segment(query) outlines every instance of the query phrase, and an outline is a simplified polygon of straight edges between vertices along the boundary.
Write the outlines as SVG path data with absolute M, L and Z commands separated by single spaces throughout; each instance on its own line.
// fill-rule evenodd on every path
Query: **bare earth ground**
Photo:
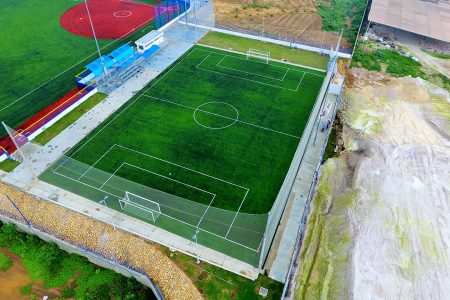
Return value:
M 160 250 L 159 246 L 118 230 L 114 230 L 112 226 L 92 220 L 87 217 L 46 201 L 39 200 L 23 192 L 18 191 L 4 184 L 0 184 L 0 193 L 9 195 L 28 218 L 32 224 L 39 224 L 41 230 L 54 235 L 68 242 L 85 248 L 92 249 L 110 259 L 130 265 L 137 269 L 145 270 L 149 275 L 159 286 L 167 299 L 202 299 L 203 297 L 188 276 Z M 0 213 L 21 220 L 19 213 L 12 206 L 3 195 L 0 199 Z
M 327 210 L 312 213 L 329 220 L 338 217 L 341 231 L 331 237 L 326 236 L 328 228 L 326 222 L 320 238 L 313 234 L 312 242 L 305 241 L 305 253 L 316 254 L 313 258 L 305 255 L 299 274 L 295 298 L 302 299 L 319 295 L 326 298 L 341 297 L 359 299 L 447 299 L 450 292 L 450 101 L 448 93 L 422 80 L 406 77 L 394 79 L 381 74 L 353 68 L 348 78 L 344 101 L 340 114 L 344 124 L 342 138 L 346 150 L 337 157 L 326 162 L 318 191 L 327 194 Z M 344 193 L 354 191 L 353 198 L 345 202 Z M 308 224 L 309 228 L 317 228 L 316 224 Z
M 284 40 L 291 41 L 300 41 L 315 46 L 320 47 L 323 37 L 325 45 L 336 45 L 338 39 L 338 35 L 334 33 L 323 33 L 321 29 L 322 25 L 321 17 L 315 13 L 315 8 L 318 3 L 316 0 L 280 0 L 262 1 L 258 2 L 259 6 L 251 6 L 255 1 L 247 0 L 215 0 L 215 16 L 218 27 L 224 26 L 240 30 L 251 30 L 254 34 L 275 35 Z
M 61 290 L 56 288 L 46 289 L 45 290 L 43 282 L 35 282 L 30 279 L 28 271 L 25 268 L 20 257 L 5 249 L 0 249 L 0 252 L 2 252 L 10 258 L 13 263 L 11 267 L 5 272 L 0 272 L 0 299 L 5 299 L 26 300 L 30 299 L 30 295 L 21 295 L 20 290 L 29 284 L 32 284 L 32 294 L 41 299 L 45 296 L 47 296 L 52 299 L 55 299 L 61 296 Z

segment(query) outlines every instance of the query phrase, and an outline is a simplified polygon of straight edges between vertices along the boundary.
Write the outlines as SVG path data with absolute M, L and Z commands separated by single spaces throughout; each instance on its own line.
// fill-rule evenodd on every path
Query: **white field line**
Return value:
M 197 229 L 201 228 L 199 226 L 203 220 L 203 219 L 205 216 L 207 212 L 211 206 L 214 200 L 216 195 L 214 195 L 207 207 L 203 213 L 203 214 L 200 219 L 196 226 Z
M 34 92 L 47 84 L 68 71 L 77 66 L 84 61 L 88 59 L 97 54 L 97 51 L 96 51 L 86 57 L 75 64 L 57 74 L 50 79 L 40 85 L 19 98 L 17 99 L 5 106 L 0 109 L 0 112 L 21 100 Z M 118 38 L 111 42 L 100 48 L 100 50 L 102 50 L 106 48 L 115 43 L 120 42 L 120 40 L 139 28 L 155 19 L 155 15 L 153 17 L 140 24 L 136 27 L 130 30 Z
M 223 60 L 227 55 L 222 53 L 215 52 L 202 49 L 197 49 L 197 48 L 193 51 L 198 50 L 209 53 L 207 57 L 205 57 L 198 65 L 197 63 L 196 69 L 197 69 L 227 76 L 241 79 L 257 83 L 262 85 L 271 86 L 273 87 L 291 91 L 295 92 L 298 90 L 291 89 L 281 86 L 268 83 L 266 83 L 256 80 L 250 79 L 243 77 L 224 73 L 217 71 L 206 69 L 199 66 L 208 58 L 211 53 L 214 53 L 219 55 L 223 55 L 225 56 L 221 59 Z M 238 57 L 232 55 L 228 55 L 228 56 L 233 57 Z M 237 71 L 243 72 L 244 71 L 236 70 Z M 298 71 L 304 73 L 306 73 L 302 71 Z M 255 75 L 259 76 L 260 75 L 254 74 Z M 264 77 L 266 76 L 262 76 L 260 77 Z M 246 61 L 248 60 L 243 60 Z M 230 69 L 232 68 L 227 68 Z
M 119 0 L 120 2 L 124 2 L 133 4 L 145 6 L 149 6 L 154 7 L 153 5 L 145 3 L 132 1 L 128 0 Z
M 77 180 L 63 174 L 61 174 L 52 169 L 52 172 L 56 174 L 69 180 L 71 180 L 79 183 L 83 185 L 102 192 L 120 200 L 122 197 L 116 195 L 106 191 L 102 190 L 99 189 L 86 183 L 78 181 Z M 258 249 L 254 249 L 250 247 L 246 246 L 217 234 L 201 228 L 199 228 L 203 231 L 210 234 L 228 241 L 239 246 L 258 253 Z M 196 228 L 194 225 L 165 214 L 161 212 L 161 215 L 163 215 L 171 219 L 189 226 Z M 246 228 L 235 227 L 237 228 L 258 234 L 263 234 L 263 232 L 259 232 L 251 230 L 250 230 Z M 170 209 L 181 211 L 179 212 L 197 217 L 199 216 L 174 208 Z M 227 224 L 221 223 L 216 220 L 215 222 L 222 225 L 227 226 L 229 225 Z M 75 173 L 77 172 L 75 172 L 69 169 L 67 169 Z
M 297 92 L 302 82 L 305 75 L 305 73 L 304 73 L 299 82 L 297 86 L 296 90 Z
M 171 162 L 167 160 L 150 155 L 137 150 L 132 149 L 121 145 L 115 144 L 115 146 L 125 149 L 129 150 L 130 152 L 134 152 L 154 159 L 173 165 L 192 172 L 195 173 L 199 174 L 212 179 L 226 183 L 230 185 L 238 187 L 242 189 L 247 190 L 247 188 L 219 178 L 209 175 L 181 165 L 176 163 Z
M 288 67 L 284 75 L 281 80 L 282 81 L 284 81 L 284 79 L 288 73 L 291 69 L 289 68 Z
M 109 179 L 110 181 L 112 177 L 115 176 L 116 173 L 120 170 L 124 163 L 123 161 L 122 164 L 117 168 L 116 169 L 109 177 L 100 187 L 99 189 L 101 190 L 104 186 L 105 185 L 109 182 Z
M 280 89 L 285 90 L 296 92 L 296 90 L 287 88 L 280 86 L 262 82 L 257 80 L 249 79 L 244 77 L 232 75 L 217 71 L 215 71 L 199 67 L 195 67 L 199 70 L 207 71 L 212 73 L 219 74 L 225 76 L 236 78 L 240 79 L 257 83 L 263 85 L 269 86 Z
M 149 95 L 142 95 L 145 97 L 154 99 L 158 101 L 169 103 L 178 106 L 189 109 L 194 111 L 198 111 L 226 119 L 238 122 L 247 125 L 264 130 L 283 135 L 298 139 L 300 139 L 300 137 L 272 129 L 254 124 L 245 121 L 239 120 L 235 121 L 237 119 L 211 112 L 201 109 L 199 109 L 186 105 L 176 102 Z
M 210 192 L 183 182 L 166 176 L 153 171 L 131 164 L 125 162 L 118 168 L 120 169 L 123 165 L 127 165 L 146 172 L 159 176 L 165 179 L 167 179 L 180 184 L 197 190 L 211 195 L 214 196 L 216 196 L 216 194 Z
M 170 68 L 170 69 L 154 82 L 150 83 L 150 85 L 147 89 L 143 91 L 143 93 L 134 100 L 127 104 L 127 106 L 115 116 L 105 125 L 103 126 L 78 149 L 73 152 L 72 157 L 78 152 L 82 149 L 93 139 L 118 117 L 130 107 L 138 100 L 148 91 L 152 88 L 168 74 L 194 52 L 199 51 L 208 52 L 209 54 L 213 53 L 224 54 L 218 52 L 205 50 L 200 48 L 195 48 L 187 54 L 179 61 Z M 271 129 L 263 128 L 273 132 L 277 132 L 283 134 L 285 134 Z M 292 135 L 288 135 L 296 138 L 300 138 Z M 248 123 L 249 126 L 253 124 Z M 204 60 L 207 58 L 205 56 Z M 243 123 L 243 121 L 239 121 Z M 253 125 L 256 126 L 258 125 Z
M 288 71 L 288 69 L 286 69 L 286 71 L 284 75 L 281 79 L 270 76 L 263 75 L 252 72 L 246 71 L 241 70 L 229 67 L 227 67 L 220 65 L 227 57 L 233 57 L 231 56 L 226 55 L 215 65 L 218 67 L 244 73 L 246 74 L 250 74 L 261 77 L 279 81 L 283 81 L 283 80 L 285 76 Z M 265 64 L 266 66 L 268 65 L 266 64 Z
M 102 156 L 99 156 L 101 157 L 83 173 L 78 179 L 79 180 L 93 168 L 94 168 L 95 165 L 115 146 L 111 146 Z
M 140 95 L 135 99 L 127 104 L 123 109 L 122 111 L 121 111 L 111 119 L 108 123 L 103 126 L 90 138 L 79 148 L 76 150 L 74 152 L 71 156 L 72 157 L 84 147 L 110 124 L 116 119 L 124 112 L 143 96 L 145 93 L 153 87 L 160 81 L 168 74 L 179 64 L 184 61 L 187 57 L 197 50 L 197 48 L 193 49 L 195 50 L 192 50 L 184 57 L 178 62 L 175 64 L 165 73 L 154 82 L 151 82 L 149 87 Z
M 198 46 L 209 48 L 209 50 L 204 49 L 200 48 L 196 48 L 195 50 L 206 52 L 213 53 L 221 55 L 225 55 L 239 59 L 244 61 L 248 61 L 247 59 L 243 58 L 241 53 L 237 52 L 229 51 L 225 49 L 210 48 L 205 45 L 201 44 Z M 279 62 L 277 61 L 278 64 L 274 64 L 269 62 L 269 64 L 268 64 L 261 62 L 255 61 L 251 61 L 253 62 L 280 68 L 285 69 L 290 69 L 290 71 L 300 72 L 319 77 L 325 78 L 327 76 L 320 74 L 313 73 L 306 71 L 302 70 L 292 69 L 292 67 L 286 67 L 277 65 L 280 64 L 284 64 L 283 62 Z M 307 69 L 309 67 L 296 66 L 299 68 L 305 68 Z M 318 71 L 323 73 L 325 71 L 317 70 Z M 224 54 L 223 52 L 230 53 L 228 54 Z M 297 65 L 289 65 L 294 67 Z M 220 50 L 218 51 L 213 51 L 215 50 Z
M 230 231 L 235 221 L 242 206 L 248 194 L 249 190 L 247 190 L 245 195 L 244 196 L 244 197 L 233 219 L 225 236 L 225 238 L 227 238 Z

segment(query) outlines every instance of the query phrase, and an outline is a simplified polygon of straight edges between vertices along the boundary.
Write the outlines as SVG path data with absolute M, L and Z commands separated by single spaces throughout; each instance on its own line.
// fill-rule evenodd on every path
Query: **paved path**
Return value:
M 320 159 L 321 149 L 325 142 L 327 135 L 327 131 L 323 132 L 317 132 L 317 124 L 319 120 L 319 115 L 315 123 L 316 125 L 309 138 L 307 147 L 303 158 L 290 196 L 278 230 L 266 263 L 265 269 L 269 271 L 269 277 L 276 280 L 284 283 L 289 270 L 290 265 L 294 250 L 298 230 L 312 182 L 314 171 Z M 322 120 L 329 120 L 332 116 L 337 97 L 336 95 L 329 94 L 324 102 L 330 103 L 330 107 Z M 316 136 L 316 142 L 313 141 Z M 323 105 L 327 108 L 327 104 Z
M 111 93 L 109 96 L 44 146 L 36 147 L 30 158 L 32 173 L 25 163 L 20 165 L 12 172 L 1 176 L 3 181 L 42 198 L 54 201 L 61 205 L 99 220 L 110 223 L 119 228 L 150 240 L 193 256 L 198 253 L 201 259 L 210 263 L 246 277 L 255 280 L 259 274 L 257 269 L 247 264 L 216 251 L 200 245 L 198 247 L 191 241 L 156 227 L 102 206 L 87 199 L 36 179 L 32 174 L 39 175 L 123 105 L 160 73 L 193 46 L 193 44 L 205 34 L 205 30 L 177 24 L 165 32 L 165 38 L 170 42 L 167 46 L 143 65 L 144 69 L 138 76 L 133 77 Z

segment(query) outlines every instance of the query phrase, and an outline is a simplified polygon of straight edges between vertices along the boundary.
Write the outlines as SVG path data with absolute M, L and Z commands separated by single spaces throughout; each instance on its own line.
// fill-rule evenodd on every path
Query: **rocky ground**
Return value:
M 324 167 L 308 229 L 308 234 L 304 241 L 303 259 L 297 283 L 295 297 L 301 299 L 310 297 L 372 299 L 446 299 L 450 292 L 450 98 L 447 92 L 422 80 L 408 77 L 392 78 L 383 74 L 359 69 L 352 69 L 349 75 L 340 116 L 342 123 L 342 134 L 339 138 L 345 149 L 339 156 L 328 161 Z
M 114 230 L 112 226 L 92 220 L 84 216 L 43 200 L 39 200 L 23 192 L 18 191 L 4 184 L 0 184 L 0 213 L 18 220 L 22 220 L 18 212 L 3 195 L 7 194 L 22 211 L 32 224 L 39 224 L 39 229 L 52 234 L 63 240 L 81 247 L 90 249 L 114 261 L 131 266 L 136 269 L 145 270 L 160 288 L 167 299 L 202 299 L 203 297 L 187 275 L 161 251 L 159 246 L 118 230 Z

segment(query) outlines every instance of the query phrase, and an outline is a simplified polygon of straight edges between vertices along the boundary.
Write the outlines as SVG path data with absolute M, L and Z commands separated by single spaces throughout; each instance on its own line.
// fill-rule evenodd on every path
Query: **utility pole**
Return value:
M 87 0 L 84 0 L 90 24 L 95 42 L 100 60 L 101 65 L 103 72 L 105 76 L 108 75 L 106 68 L 104 64 L 103 57 L 102 57 L 100 49 L 96 35 L 93 23 L 91 17 L 89 9 L 87 2 Z

